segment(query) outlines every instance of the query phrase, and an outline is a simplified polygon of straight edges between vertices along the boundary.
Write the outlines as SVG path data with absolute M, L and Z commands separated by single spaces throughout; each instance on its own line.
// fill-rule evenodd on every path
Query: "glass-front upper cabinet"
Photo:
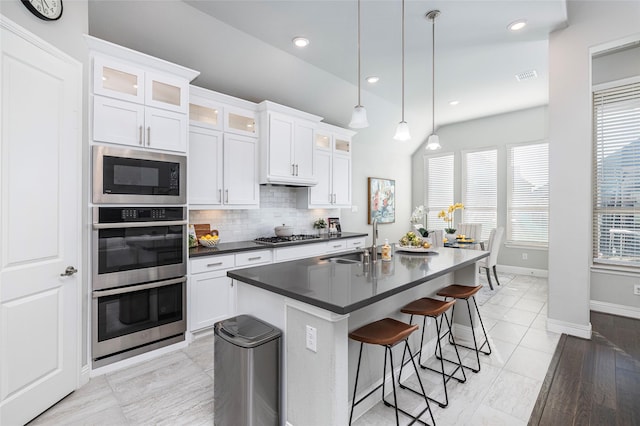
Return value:
M 344 154 L 346 155 L 350 155 L 351 153 L 351 139 L 347 137 L 339 136 L 341 135 L 336 135 L 335 137 L 334 148 L 336 153 Z
M 329 133 L 325 133 L 320 131 L 316 131 L 315 133 L 314 140 L 314 148 L 316 149 L 331 150 L 331 136 Z
M 244 135 L 257 137 L 258 133 L 257 134 L 256 112 L 254 111 L 233 107 L 225 107 L 224 112 L 224 131 Z
M 143 104 L 144 102 L 144 70 L 106 58 L 97 55 L 94 59 L 94 93 L 97 94 Z
M 193 94 L 190 95 L 189 112 L 189 119 L 190 125 L 223 131 L 223 126 L 224 108 L 222 104 Z
M 94 93 L 100 95 L 138 103 L 163 109 L 186 113 L 188 109 L 188 81 L 158 73 L 146 72 L 142 69 L 107 57 L 98 56 L 94 58 Z

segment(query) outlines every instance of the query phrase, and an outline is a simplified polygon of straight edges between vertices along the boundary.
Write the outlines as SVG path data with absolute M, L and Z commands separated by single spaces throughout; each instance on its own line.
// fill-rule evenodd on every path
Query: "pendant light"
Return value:
M 352 128 L 365 128 L 369 126 L 366 113 L 366 109 L 361 105 L 361 45 L 360 38 L 361 40 L 360 19 L 360 0 L 357 1 L 358 10 L 357 29 L 358 33 L 357 38 L 357 48 L 358 52 L 357 69 L 358 74 L 357 78 L 358 84 L 358 104 L 354 108 L 349 126 Z
M 435 19 L 439 16 L 440 12 L 439 10 L 432 10 L 425 15 L 427 19 L 431 20 L 432 24 L 432 133 L 429 137 L 425 149 L 428 150 L 437 150 L 441 148 L 439 140 L 439 136 L 435 132 Z
M 407 141 L 411 139 L 408 125 L 405 120 L 404 116 L 405 100 L 405 0 L 402 0 L 402 117 L 401 121 L 398 125 L 394 137 L 395 140 L 402 141 Z

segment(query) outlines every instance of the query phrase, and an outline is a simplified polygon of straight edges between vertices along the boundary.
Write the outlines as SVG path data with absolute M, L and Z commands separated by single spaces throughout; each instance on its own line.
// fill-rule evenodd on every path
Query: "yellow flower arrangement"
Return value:
M 461 203 L 456 203 L 449 206 L 448 211 L 442 210 L 439 213 L 437 217 L 443 219 L 447 224 L 447 226 L 444 231 L 448 234 L 453 234 L 457 231 L 453 226 L 454 216 L 454 212 L 459 209 L 464 209 L 464 205 Z

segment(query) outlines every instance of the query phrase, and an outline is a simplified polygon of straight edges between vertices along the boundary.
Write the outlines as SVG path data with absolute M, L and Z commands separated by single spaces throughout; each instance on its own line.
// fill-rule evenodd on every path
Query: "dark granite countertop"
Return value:
M 210 248 L 201 246 L 189 249 L 189 258 L 205 256 L 209 256 L 225 254 L 232 254 L 238 252 L 258 250 L 269 249 L 304 244 L 320 243 L 324 242 L 350 238 L 355 238 L 369 235 L 365 233 L 360 233 L 342 232 L 344 233 L 330 235 L 326 234 L 317 239 L 295 241 L 284 243 L 280 243 L 275 247 L 271 245 L 257 243 L 253 241 L 245 241 L 224 243 L 220 243 L 215 246 Z
M 310 258 L 229 271 L 227 275 L 232 278 L 302 302 L 340 314 L 346 314 L 473 263 L 489 255 L 487 251 L 446 248 L 439 248 L 436 253 L 414 253 L 396 252 L 390 263 L 379 260 L 374 264 L 366 265 L 359 263 L 338 263 L 327 259 L 346 255 L 344 253 Z

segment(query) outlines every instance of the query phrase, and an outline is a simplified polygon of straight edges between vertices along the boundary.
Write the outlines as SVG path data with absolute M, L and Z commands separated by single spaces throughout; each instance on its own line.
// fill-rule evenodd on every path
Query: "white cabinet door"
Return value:
M 145 141 L 144 128 L 144 105 L 100 96 L 94 96 L 93 125 L 93 139 L 98 142 L 103 142 L 142 147 Z
M 223 175 L 223 136 L 222 132 L 191 126 L 189 135 L 188 198 L 190 207 L 198 207 L 195 205 L 210 206 L 222 205 Z
M 294 165 L 292 159 L 292 149 L 294 130 L 294 122 L 292 118 L 282 115 L 271 113 L 269 115 L 269 135 L 268 170 L 268 174 L 273 177 L 281 177 L 291 180 L 294 173 Z
M 320 150 L 316 150 L 314 160 L 314 168 L 316 171 L 316 176 L 318 183 L 314 186 L 309 188 L 309 204 L 315 206 L 324 206 L 331 205 L 333 198 L 331 187 L 331 179 L 332 155 L 330 151 Z
M 295 173 L 294 174 L 297 179 L 312 180 L 314 179 L 313 151 L 314 147 L 314 123 L 305 121 L 296 121 L 295 125 L 294 134 L 293 160 Z
M 187 116 L 181 113 L 154 108 L 145 107 L 145 133 L 146 147 L 171 151 L 186 152 L 188 132 L 187 125 Z
M 81 264 L 81 209 L 82 64 L 0 16 L 1 92 L 0 107 L 2 111 L 0 159 L 0 276 L 0 425 L 25 424 L 78 387 L 82 349 L 80 344 L 81 310 Z M 61 276 L 69 266 L 80 269 L 79 273 Z
M 256 115 L 255 111 L 229 106 L 225 106 L 224 111 L 224 132 L 233 133 L 247 136 L 256 137 L 258 130 L 256 124 Z
M 334 207 L 347 207 L 351 205 L 351 157 L 339 155 L 333 155 L 332 176 L 333 174 L 332 182 Z
M 190 95 L 189 112 L 189 124 L 192 126 L 204 127 L 210 129 L 223 131 L 224 127 L 223 125 L 224 115 L 224 108 L 222 104 L 213 100 L 207 99 L 203 97 L 195 95 Z
M 99 56 L 94 57 L 93 76 L 93 92 L 96 94 L 106 96 L 140 104 L 144 104 L 144 70 L 112 59 Z
M 224 133 L 224 153 L 223 178 L 224 182 L 223 203 L 228 205 L 245 206 L 257 206 L 259 203 L 259 187 L 257 175 L 257 139 L 249 137 L 229 134 Z
M 188 81 L 184 79 L 171 77 L 166 75 L 149 72 L 145 72 L 145 104 L 152 107 L 170 110 L 183 113 L 187 113 L 188 109 L 188 89 L 189 91 Z
M 234 315 L 236 310 L 236 287 L 232 279 L 226 276 L 226 270 L 222 271 L 192 275 L 189 280 L 190 284 L 189 301 L 189 311 L 190 321 L 189 330 L 193 331 L 213 326 L 217 321 L 228 318 Z

